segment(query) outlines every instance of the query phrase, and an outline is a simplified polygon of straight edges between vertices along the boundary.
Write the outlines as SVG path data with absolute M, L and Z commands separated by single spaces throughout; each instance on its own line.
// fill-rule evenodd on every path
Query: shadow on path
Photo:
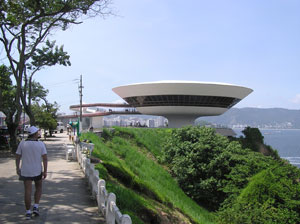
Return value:
M 62 143 L 69 143 L 66 134 L 58 134 L 55 138 L 45 141 L 48 153 L 48 158 L 49 162 L 48 169 L 48 176 L 43 183 L 43 193 L 40 205 L 40 216 L 28 221 L 25 220 L 25 210 L 23 200 L 23 182 L 19 181 L 15 171 L 15 162 L 13 158 L 0 158 L 0 223 L 31 223 L 105 223 L 104 218 L 100 216 L 97 210 L 97 206 L 96 201 L 91 198 L 91 194 L 88 189 L 87 184 L 77 162 L 65 161 L 65 151 Z

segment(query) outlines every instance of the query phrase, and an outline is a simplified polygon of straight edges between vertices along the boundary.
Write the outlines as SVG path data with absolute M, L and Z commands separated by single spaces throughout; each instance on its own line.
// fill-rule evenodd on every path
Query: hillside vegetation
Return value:
M 252 224 L 275 223 L 300 223 L 300 169 L 291 165 L 286 161 L 279 158 L 277 153 L 270 147 L 263 145 L 270 152 L 267 157 L 260 152 L 256 146 L 263 144 L 263 137 L 257 128 L 246 128 L 244 131 L 246 137 L 230 140 L 225 137 L 215 134 L 214 129 L 202 127 L 186 127 L 181 129 L 173 129 L 170 137 L 167 141 L 164 148 L 165 160 L 170 168 L 172 174 L 185 192 L 198 203 L 213 211 L 217 211 L 217 220 L 219 223 Z
M 117 194 L 117 204 L 121 211 L 130 215 L 135 223 L 250 223 L 300 223 L 300 183 L 300 170 L 279 157 L 275 150 L 266 147 L 270 153 L 266 156 L 259 152 L 256 142 L 263 146 L 263 138 L 257 129 L 245 129 L 246 137 L 238 139 L 229 139 L 219 135 L 211 128 L 189 126 L 181 129 L 156 129 L 124 128 L 116 127 L 113 132 L 104 129 L 102 139 L 92 133 L 86 133 L 81 137 L 90 140 L 96 145 L 92 156 L 100 158 L 102 162 L 96 166 L 100 173 L 100 177 L 107 181 L 109 191 Z
M 213 223 L 214 215 L 201 207 L 184 193 L 165 167 L 159 164 L 162 156 L 162 146 L 165 141 L 165 137 L 170 135 L 170 129 L 146 129 L 124 128 L 116 127 L 113 132 L 105 130 L 101 138 L 92 133 L 83 134 L 82 138 L 91 140 L 95 145 L 93 156 L 100 158 L 102 162 L 96 165 L 102 179 L 107 181 L 107 188 L 109 192 L 114 192 L 117 196 L 117 205 L 123 213 L 130 215 L 134 223 L 197 223 Z

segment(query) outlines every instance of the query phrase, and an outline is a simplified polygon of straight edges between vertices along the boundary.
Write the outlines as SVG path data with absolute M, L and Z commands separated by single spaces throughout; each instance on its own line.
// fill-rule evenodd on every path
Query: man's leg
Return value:
M 42 180 L 37 180 L 39 181 L 35 181 L 35 192 L 34 196 L 35 204 L 39 204 L 40 198 L 41 200 L 42 190 Z
M 24 195 L 25 207 L 27 211 L 30 210 L 31 206 L 31 199 L 32 185 L 32 181 L 30 180 L 24 180 L 24 191 L 25 191 Z
M 35 203 L 33 207 L 33 213 L 35 216 L 39 216 L 39 203 L 42 193 L 42 180 L 40 179 L 41 180 L 36 180 L 35 183 L 35 192 L 34 197 Z

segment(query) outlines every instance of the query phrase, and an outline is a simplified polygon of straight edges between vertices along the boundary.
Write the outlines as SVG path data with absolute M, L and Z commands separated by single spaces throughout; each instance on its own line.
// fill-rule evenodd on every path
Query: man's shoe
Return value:
M 32 218 L 32 214 L 30 213 L 26 213 L 25 218 L 26 216 L 26 220 L 30 220 Z
M 35 216 L 39 216 L 39 208 L 35 207 L 33 207 L 33 213 Z

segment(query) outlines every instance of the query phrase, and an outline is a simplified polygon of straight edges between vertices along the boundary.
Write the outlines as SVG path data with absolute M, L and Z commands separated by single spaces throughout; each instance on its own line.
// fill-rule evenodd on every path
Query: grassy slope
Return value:
M 104 179 L 108 182 L 107 186 L 109 191 L 116 193 L 117 197 L 117 204 L 123 213 L 129 214 L 132 218 L 134 223 L 149 223 L 153 222 L 158 223 L 182 223 L 182 221 L 187 223 L 191 220 L 196 223 L 213 223 L 214 215 L 197 205 L 193 200 L 186 196 L 163 166 L 158 163 L 161 152 L 161 146 L 164 141 L 164 137 L 169 134 L 169 129 L 149 129 L 123 128 L 117 127 L 112 135 L 106 135 L 104 141 L 91 133 L 84 134 L 83 138 L 91 140 L 95 145 L 95 149 L 93 155 L 100 158 L 103 162 L 96 167 L 100 170 L 100 177 Z

